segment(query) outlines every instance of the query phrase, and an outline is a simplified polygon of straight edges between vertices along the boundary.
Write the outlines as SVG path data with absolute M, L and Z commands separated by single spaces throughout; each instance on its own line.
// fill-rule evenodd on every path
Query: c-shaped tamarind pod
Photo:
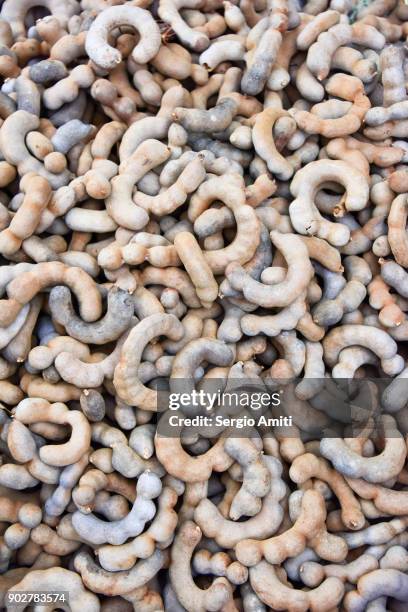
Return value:
M 273 285 L 266 285 L 252 278 L 238 263 L 233 262 L 226 268 L 226 275 L 233 288 L 242 291 L 245 298 L 252 303 L 268 308 L 288 306 L 303 293 L 315 273 L 310 261 L 307 248 L 299 236 L 292 234 L 282 234 L 276 231 L 271 231 L 271 238 L 274 245 L 279 248 L 288 265 L 288 270 L 284 280 Z
M 159 423 L 159 430 L 156 434 L 155 439 L 155 446 L 157 457 L 169 474 L 186 482 L 201 482 L 205 476 L 210 477 L 212 471 L 222 472 L 229 468 L 234 460 L 228 455 L 224 449 L 224 439 L 219 440 L 206 452 L 198 456 L 190 456 L 183 448 L 180 437 L 174 437 L 178 429 L 171 427 L 172 437 L 165 435 L 160 435 L 160 428 L 166 433 L 165 429 L 170 415 L 166 413 L 163 414 Z
M 408 579 L 407 574 L 396 569 L 377 569 L 366 574 L 359 579 L 357 583 L 357 590 L 348 592 L 345 597 L 344 604 L 346 612 L 362 612 L 368 608 L 370 603 L 374 600 L 384 596 L 394 598 L 402 602 L 406 602 L 408 598 Z
M 111 596 L 128 594 L 149 582 L 165 564 L 167 556 L 164 551 L 156 550 L 148 559 L 142 560 L 135 564 L 132 569 L 126 571 L 108 572 L 99 567 L 93 560 L 90 554 L 84 551 L 77 554 L 74 560 L 74 566 L 77 571 L 81 575 L 83 583 L 94 592 Z
M 73 338 L 89 344 L 105 344 L 115 340 L 127 329 L 131 326 L 134 309 L 134 302 L 132 296 L 126 291 L 115 287 L 108 293 L 107 304 L 107 313 L 100 319 L 92 323 L 84 321 L 76 315 L 72 303 L 71 293 L 67 287 L 62 286 L 58 286 L 51 290 L 49 301 L 49 306 L 55 321 L 64 326 L 68 334 Z
M 67 184 L 72 176 L 68 169 L 58 174 L 54 174 L 46 169 L 43 162 L 39 160 L 30 153 L 27 147 L 25 139 L 28 133 L 39 128 L 40 121 L 38 117 L 24 110 L 17 110 L 4 121 L 0 130 L 0 141 L 4 158 L 11 164 L 16 166 L 21 177 L 28 172 L 34 172 L 47 179 L 54 190 Z
M 384 450 L 380 454 L 370 457 L 365 457 L 360 455 L 347 445 L 344 440 L 336 438 L 322 438 L 320 446 L 320 451 L 322 455 L 331 461 L 335 467 L 337 471 L 351 478 L 362 478 L 366 481 L 372 483 L 383 483 L 391 479 L 396 477 L 404 466 L 407 452 L 407 446 L 403 436 L 400 434 L 395 421 L 390 415 L 382 415 L 381 419 L 384 430 L 385 442 Z
M 365 347 L 374 352 L 381 360 L 381 364 L 384 371 L 392 373 L 393 376 L 397 374 L 404 368 L 404 362 L 397 353 L 397 344 L 387 332 L 381 329 L 368 325 L 344 325 L 332 329 L 326 336 L 323 341 L 324 355 L 326 361 L 330 367 L 335 366 L 339 354 L 342 349 L 352 345 L 357 345 Z
M 282 522 L 284 512 L 280 502 L 285 494 L 285 484 L 281 478 L 282 470 L 281 461 L 265 454 L 264 459 L 271 476 L 271 486 L 270 490 L 263 499 L 261 511 L 255 516 L 242 522 L 238 522 L 226 519 L 215 505 L 208 499 L 201 500 L 194 512 L 194 519 L 207 537 L 214 538 L 218 545 L 227 548 L 236 547 L 240 541 L 246 538 L 255 538 L 259 539 L 268 537 L 277 531 Z
M 143 529 L 146 522 L 151 520 L 156 512 L 156 508 L 153 499 L 159 496 L 161 489 L 161 482 L 157 475 L 149 471 L 147 471 L 140 475 L 137 485 L 137 497 L 130 512 L 123 518 L 116 521 L 104 521 L 93 514 L 85 514 L 78 510 L 72 516 L 72 523 L 74 528 L 81 537 L 96 545 L 108 543 L 118 545 L 123 544 L 129 537 L 133 537 L 139 535 Z
M 336 608 L 343 596 L 344 592 L 344 586 L 342 582 L 339 578 L 333 577 L 326 578 L 319 586 L 308 591 L 292 588 L 287 583 L 280 580 L 275 566 L 269 565 L 266 561 L 262 561 L 254 567 L 251 567 L 249 572 L 251 585 L 260 599 L 273 610 L 284 610 L 289 609 L 298 612 L 306 612 L 311 609 L 314 612 L 328 612 Z
M 184 328 L 178 319 L 173 315 L 159 313 L 148 316 L 132 329 L 122 348 L 120 360 L 114 371 L 114 384 L 120 398 L 130 405 L 136 405 L 144 410 L 157 411 L 158 407 L 158 401 L 157 392 L 146 387 L 137 377 L 137 372 L 145 346 L 157 336 L 164 335 L 175 341 L 180 340 L 184 333 Z
M 334 161 L 325 159 L 312 162 L 297 172 L 290 186 L 291 192 L 295 198 L 290 205 L 289 210 L 292 224 L 297 232 L 306 235 L 315 235 L 326 240 L 335 246 L 342 246 L 348 242 L 350 231 L 344 225 L 331 223 L 322 217 L 315 204 L 314 199 L 320 185 L 326 181 L 338 182 L 346 188 L 346 196 L 343 203 L 346 209 L 351 211 L 363 209 L 367 204 L 369 193 L 367 179 L 359 172 L 347 163 L 339 160 Z
M 328 535 L 332 537 L 332 546 L 327 546 L 332 559 L 336 558 L 338 562 L 344 560 L 347 554 L 347 544 L 340 538 L 333 539 L 333 535 L 327 533 L 325 525 L 326 511 L 324 499 L 318 491 L 312 489 L 305 491 L 302 498 L 300 514 L 291 528 L 278 535 L 265 540 L 243 539 L 237 543 L 235 548 L 237 559 L 247 567 L 252 567 L 258 564 L 264 558 L 273 565 L 280 564 L 289 557 L 293 557 L 303 552 L 309 540 L 313 547 L 317 547 L 319 551 L 328 543 Z
M 48 287 L 63 284 L 71 288 L 75 293 L 79 302 L 81 315 L 88 322 L 95 321 L 101 315 L 102 309 L 101 295 L 93 279 L 81 268 L 73 267 L 55 261 L 36 264 L 28 271 L 15 278 L 7 286 L 8 300 L 0 300 L 0 318 L 3 325 L 8 324 L 12 321 L 24 305 L 34 298 L 36 294 Z
M 179 600 L 187 609 L 192 610 L 191 603 L 194 600 L 194 609 L 198 612 L 204 612 L 207 610 L 222 610 L 225 605 L 232 599 L 232 589 L 228 581 L 224 578 L 216 578 L 209 588 L 204 590 L 197 587 L 192 577 L 190 565 L 193 552 L 195 548 L 201 539 L 202 534 L 201 530 L 196 524 L 191 521 L 186 521 L 181 526 L 172 545 L 171 556 L 171 561 L 169 573 L 171 582 Z
M 108 36 L 113 29 L 122 26 L 133 26 L 140 34 L 140 41 L 133 49 L 132 56 L 136 63 L 144 64 L 151 60 L 158 52 L 161 44 L 161 39 L 159 27 L 149 12 L 139 7 L 126 5 L 128 6 L 113 6 L 101 12 L 93 22 L 87 34 L 85 48 L 88 55 L 97 65 L 106 70 L 113 70 L 122 60 L 121 53 L 108 43 Z
M 354 530 L 362 528 L 365 523 L 365 519 L 358 501 L 342 476 L 330 467 L 329 463 L 322 458 L 312 455 L 312 453 L 307 453 L 295 458 L 289 472 L 291 479 L 299 485 L 303 484 L 310 478 L 317 478 L 327 483 L 337 497 L 341 506 L 341 514 L 343 522 L 350 529 Z M 331 439 L 323 438 L 322 444 Z
M 120 546 L 114 545 L 107 545 L 101 546 L 98 550 L 98 556 L 101 566 L 108 571 L 114 571 L 131 569 L 135 564 L 138 558 L 149 558 L 154 552 L 156 543 L 166 545 L 173 536 L 178 523 L 178 516 L 174 509 L 178 499 L 177 493 L 170 487 L 164 487 L 158 499 L 158 510 L 150 526 L 146 531 L 132 540 Z
M 73 429 L 69 441 L 61 445 L 48 445 L 42 446 L 39 450 L 39 457 L 46 463 L 52 466 L 65 466 L 73 463 L 79 460 L 84 454 L 90 446 L 91 434 L 91 429 L 88 421 L 81 411 L 69 410 L 65 404 L 59 403 L 50 404 L 48 401 L 37 398 L 28 398 L 21 401 L 15 409 L 14 414 L 16 419 L 24 424 L 29 425 L 40 421 L 54 423 L 62 425 L 68 425 Z

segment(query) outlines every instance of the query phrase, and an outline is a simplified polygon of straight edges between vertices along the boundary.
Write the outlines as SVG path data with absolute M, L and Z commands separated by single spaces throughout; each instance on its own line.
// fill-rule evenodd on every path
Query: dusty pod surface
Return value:
M 408 606 L 408 229 L 408 184 L 407 7 L 399 0 L 3 0 L 0 13 L 0 608 L 9 611 L 28 609 L 21 592 L 62 593 L 65 600 L 31 602 L 34 610 L 169 612 L 311 612 L 405 610 Z

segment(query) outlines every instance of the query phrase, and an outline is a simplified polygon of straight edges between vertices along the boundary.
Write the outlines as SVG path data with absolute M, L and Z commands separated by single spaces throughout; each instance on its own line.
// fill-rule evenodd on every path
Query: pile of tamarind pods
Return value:
M 408 59 L 406 48 L 408 7 L 403 0 L 128 0 L 3 0 L 0 17 L 0 608 L 23 611 L 29 605 L 18 592 L 67 592 L 71 611 L 145 612 L 388 611 L 400 612 L 408 606 L 408 395 L 407 391 L 408 289 Z M 217 379 L 224 390 L 236 380 L 267 388 L 285 387 L 285 400 L 276 414 L 292 418 L 290 427 L 255 428 L 249 437 L 227 428 L 216 437 L 204 428 L 165 436 L 158 431 L 160 389 L 172 389 L 179 378 L 192 388 Z M 369 392 L 377 416 L 356 429 L 335 404 L 339 394 L 354 402 Z M 61 603 L 35 604 L 33 609 L 60 609 Z

